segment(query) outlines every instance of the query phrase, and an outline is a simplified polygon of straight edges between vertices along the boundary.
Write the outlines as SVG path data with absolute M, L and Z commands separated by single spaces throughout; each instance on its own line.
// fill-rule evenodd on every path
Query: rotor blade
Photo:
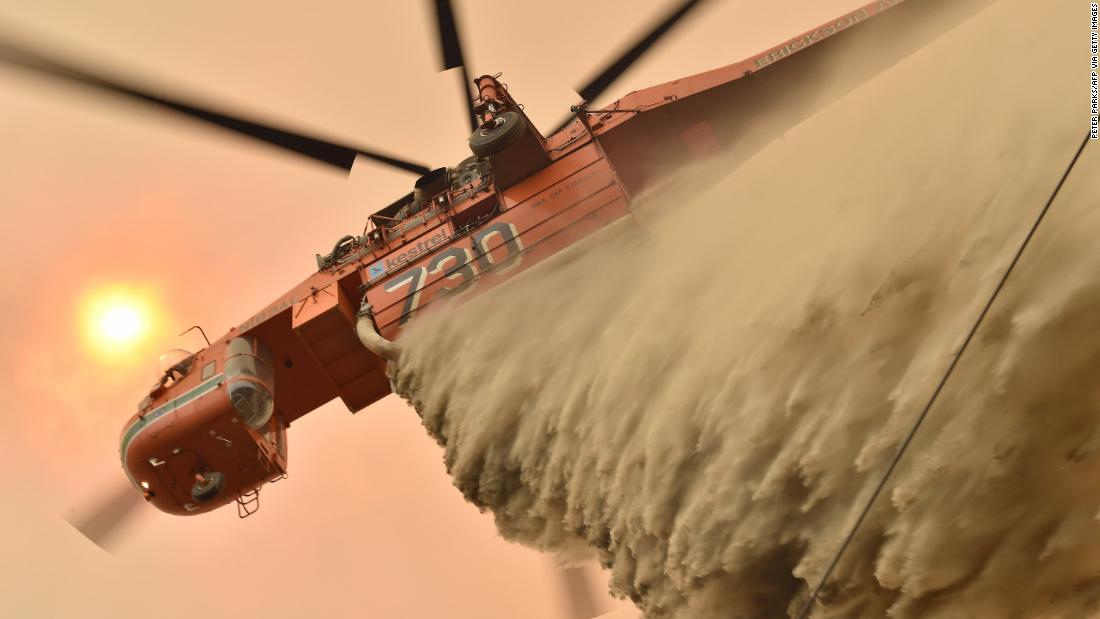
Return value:
M 687 0 L 682 3 L 650 31 L 588 83 L 576 91 L 586 103 L 593 101 L 602 93 L 663 36 L 694 8 L 704 0 Z
M 382 163 L 418 174 L 426 174 L 429 170 L 428 166 L 399 159 L 370 150 L 336 143 L 238 117 L 178 98 L 153 94 L 148 90 L 94 72 L 88 71 L 15 45 L 0 34 L 0 62 L 22 68 L 36 73 L 58 78 L 172 111 L 296 153 L 345 170 L 350 170 L 357 155 L 361 155 Z
M 471 132 L 475 130 L 479 124 L 472 103 L 473 98 L 470 87 L 472 83 L 467 72 L 457 25 L 450 0 L 436 0 L 435 4 L 439 39 L 441 47 L 443 72 L 456 67 L 461 69 L 462 93 L 469 113 Z
M 604 613 L 599 606 L 587 576 L 587 570 L 585 566 L 576 566 L 574 567 L 562 567 L 561 571 L 566 597 L 567 606 L 570 612 L 569 619 L 590 619 Z
M 607 67 L 587 84 L 576 90 L 581 97 L 583 102 L 590 102 L 594 100 L 601 94 L 636 61 L 689 12 L 700 4 L 704 0 L 686 0 L 655 27 Z M 556 126 L 548 135 L 553 135 L 564 129 L 573 122 L 575 116 L 569 116 Z
M 140 492 L 130 485 L 125 485 L 107 494 L 100 503 L 86 513 L 70 514 L 65 518 L 70 524 L 91 541 L 102 548 L 109 550 L 113 543 L 124 530 L 124 526 L 137 512 L 144 500 Z

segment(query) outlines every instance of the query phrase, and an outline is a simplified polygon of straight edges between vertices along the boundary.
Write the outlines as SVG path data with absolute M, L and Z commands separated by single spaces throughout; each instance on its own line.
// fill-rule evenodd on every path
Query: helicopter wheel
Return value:
M 468 184 L 476 182 L 481 176 L 480 164 L 481 160 L 476 156 L 472 156 L 463 160 L 453 168 L 449 169 L 452 191 L 457 191 Z
M 476 167 L 470 167 L 472 168 L 459 169 L 453 179 L 453 186 L 456 190 L 476 182 L 483 176 L 480 169 Z
M 478 157 L 487 157 L 501 152 L 518 141 L 526 131 L 526 124 L 523 118 L 519 113 L 508 111 L 497 115 L 487 127 L 481 127 L 474 131 L 469 140 L 471 151 Z
M 201 479 L 196 481 L 191 490 L 191 495 L 193 499 L 200 503 L 210 501 L 217 497 L 222 491 L 225 485 L 225 479 L 223 474 L 217 471 L 206 473 Z

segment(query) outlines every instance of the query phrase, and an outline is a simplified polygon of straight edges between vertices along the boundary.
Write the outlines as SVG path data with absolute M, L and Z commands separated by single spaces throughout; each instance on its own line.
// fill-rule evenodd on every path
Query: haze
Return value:
M 407 192 L 413 178 L 362 162 L 348 178 L 296 158 L 192 124 L 5 69 L 0 70 L 3 245 L 0 336 L 9 349 L 0 359 L 0 390 L 6 397 L 0 423 L 0 474 L 4 495 L 0 522 L 8 537 L 0 580 L 0 614 L 11 616 L 227 616 L 528 617 L 536 619 L 562 616 L 551 561 L 541 554 L 499 540 L 490 519 L 463 502 L 443 470 L 440 451 L 405 405 L 392 397 L 353 417 L 335 403 L 302 418 L 290 431 L 291 479 L 264 490 L 260 514 L 242 522 L 230 510 L 190 520 L 145 513 L 119 554 L 111 557 L 76 534 L 60 516 L 120 477 L 116 455 L 118 429 L 153 380 L 156 356 L 168 348 L 200 346 L 197 334 L 175 335 L 195 323 L 214 337 L 249 315 L 314 269 L 313 253 L 326 253 L 338 237 L 361 230 L 367 214 Z M 293 3 L 197 2 L 163 5 L 127 0 L 80 3 L 0 1 L 0 28 L 28 42 L 113 67 L 269 118 L 441 166 L 466 157 L 466 132 L 454 74 L 437 74 L 436 47 L 423 3 Z M 667 2 L 494 3 L 468 0 L 459 3 L 471 72 L 500 72 L 540 128 L 553 126 L 577 98 L 570 91 L 667 6 Z M 613 95 L 732 62 L 854 6 L 859 2 L 725 1 L 699 11 L 611 90 Z M 132 356 L 107 363 L 82 343 L 79 308 L 90 292 L 118 284 L 138 287 L 161 307 L 161 329 Z

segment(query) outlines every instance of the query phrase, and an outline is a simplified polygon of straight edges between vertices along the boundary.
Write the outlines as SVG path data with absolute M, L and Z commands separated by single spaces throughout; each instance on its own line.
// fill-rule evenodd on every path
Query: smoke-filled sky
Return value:
M 290 430 L 290 479 L 264 491 L 261 513 L 242 522 L 229 510 L 190 520 L 145 513 L 118 555 L 110 557 L 77 535 L 60 517 L 120 477 L 116 455 L 118 430 L 154 378 L 156 356 L 168 348 L 197 348 L 198 335 L 175 336 L 186 327 L 200 323 L 212 337 L 251 314 L 314 269 L 313 253 L 326 253 L 340 235 L 358 232 L 369 213 L 407 192 L 413 178 L 366 163 L 347 177 L 287 155 L 184 121 L 0 68 L 0 210 L 2 337 L 8 352 L 0 358 L 0 477 L 4 493 L 0 522 L 8 540 L 0 567 L 0 616 L 268 616 L 495 617 L 557 618 L 561 612 L 550 560 L 499 539 L 490 519 L 464 503 L 444 472 L 439 449 L 404 404 L 392 397 L 353 417 L 335 403 L 306 416 Z M 465 124 L 455 75 L 439 73 L 426 2 L 358 2 L 198 2 L 162 4 L 125 0 L 95 2 L 0 0 L 0 31 L 34 43 L 276 120 L 441 166 L 467 156 Z M 510 2 L 458 1 L 472 72 L 499 72 L 539 127 L 552 127 L 576 99 L 570 90 L 654 19 L 669 1 Z M 717 0 L 688 20 L 612 89 L 612 95 L 733 62 L 855 6 L 859 1 Z M 149 338 L 129 354 L 105 356 L 86 338 L 85 308 L 98 294 L 119 289 L 145 299 L 152 306 Z

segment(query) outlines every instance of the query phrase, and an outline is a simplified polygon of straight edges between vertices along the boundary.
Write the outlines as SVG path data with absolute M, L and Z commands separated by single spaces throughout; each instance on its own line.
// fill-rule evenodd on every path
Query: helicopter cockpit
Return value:
M 182 379 L 190 372 L 196 356 L 186 350 L 180 349 L 171 349 L 159 357 L 158 362 L 159 386 L 164 387 L 169 386 Z
M 258 487 L 286 473 L 286 424 L 275 412 L 273 355 L 265 343 L 252 335 L 243 335 L 215 344 L 195 354 L 179 349 L 171 350 L 160 357 L 161 376 L 122 435 L 119 449 L 123 464 L 133 483 L 141 487 L 148 501 L 171 513 L 198 513 L 236 498 L 246 516 L 255 510 Z
M 180 349 L 171 349 L 160 356 L 157 363 L 158 373 L 158 379 L 149 390 L 146 396 L 138 405 L 139 413 L 149 410 L 152 406 L 154 399 L 167 388 L 180 382 L 190 373 L 195 361 L 195 355 L 186 350 Z

